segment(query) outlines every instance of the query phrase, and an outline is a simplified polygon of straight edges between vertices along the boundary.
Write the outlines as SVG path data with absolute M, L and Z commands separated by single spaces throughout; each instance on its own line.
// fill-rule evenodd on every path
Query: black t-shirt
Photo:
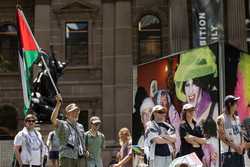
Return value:
M 155 149 L 155 155 L 158 156 L 170 156 L 170 152 L 168 144 L 156 144 Z M 163 127 L 165 131 L 169 131 L 170 130 L 172 131 L 173 128 L 168 126 L 167 124 L 161 123 L 157 123 L 158 125 L 162 130 Z
M 187 142 L 184 138 L 187 134 L 189 134 L 198 137 L 203 137 L 203 134 L 200 126 L 196 125 L 196 122 L 194 121 L 193 120 L 194 126 L 193 130 L 187 122 L 182 123 L 180 126 L 179 132 L 180 132 L 181 143 L 180 152 L 180 156 L 186 155 L 190 153 L 195 152 L 201 161 L 204 154 L 202 150 L 201 144 L 198 148 L 193 147 L 193 145 Z

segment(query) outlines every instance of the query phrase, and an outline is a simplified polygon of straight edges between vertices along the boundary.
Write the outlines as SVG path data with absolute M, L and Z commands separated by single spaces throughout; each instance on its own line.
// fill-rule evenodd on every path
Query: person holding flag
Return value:
M 65 122 L 64 120 L 57 119 L 58 114 L 62 103 L 62 98 L 60 94 L 56 96 L 56 100 L 57 102 L 53 112 L 51 115 L 51 121 L 53 125 L 56 129 L 56 133 L 59 138 L 60 147 L 59 154 L 59 166 L 62 167 L 85 167 L 86 165 L 86 157 L 89 157 L 89 153 L 86 150 L 86 148 L 84 138 L 84 132 L 83 125 L 77 122 L 80 111 L 80 108 L 74 103 L 72 103 L 66 106 L 65 111 L 66 118 Z
M 32 74 L 32 69 L 34 64 L 41 60 L 44 65 L 51 82 L 55 90 L 56 94 L 59 94 L 48 68 L 43 56 L 48 56 L 42 50 L 35 39 L 22 10 L 18 5 L 16 11 L 17 27 L 19 47 L 18 53 L 20 66 L 20 70 L 22 83 L 24 102 L 24 107 L 23 111 L 25 116 L 24 123 L 25 127 L 16 135 L 14 142 L 14 149 L 16 158 L 18 162 L 19 166 L 35 167 L 39 167 L 43 166 L 43 158 L 45 149 L 41 134 L 36 130 L 34 129 L 37 118 L 33 113 L 31 106 L 32 84 L 31 85 Z

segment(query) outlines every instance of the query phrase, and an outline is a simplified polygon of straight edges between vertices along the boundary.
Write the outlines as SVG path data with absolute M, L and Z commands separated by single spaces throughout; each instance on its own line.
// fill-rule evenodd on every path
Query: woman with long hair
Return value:
M 128 128 L 124 127 L 125 128 L 121 128 L 118 133 L 119 141 L 121 148 L 118 154 L 118 159 L 119 159 L 118 163 L 114 164 L 113 167 L 132 167 L 132 149 L 131 145 L 132 143 L 130 131 L 129 132 Z
M 206 139 L 203 136 L 202 130 L 201 128 L 196 122 L 194 118 L 195 108 L 193 105 L 188 103 L 183 106 L 182 113 L 182 122 L 180 126 L 179 133 L 180 131 L 181 144 L 180 151 L 178 156 L 182 156 L 195 152 L 199 159 L 202 161 L 203 156 L 204 154 L 201 146 L 206 143 Z

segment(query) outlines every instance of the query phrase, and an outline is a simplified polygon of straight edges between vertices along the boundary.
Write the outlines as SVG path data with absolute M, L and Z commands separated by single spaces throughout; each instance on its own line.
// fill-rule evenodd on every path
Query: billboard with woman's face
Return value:
M 153 98 L 157 94 L 157 90 L 167 90 L 171 102 L 179 113 L 181 112 L 181 108 L 184 103 L 189 103 L 193 104 L 196 108 L 196 118 L 197 122 L 198 122 L 209 117 L 216 118 L 218 114 L 218 73 L 217 56 L 218 48 L 216 44 L 208 46 L 190 50 L 186 51 L 181 54 L 177 54 L 173 56 L 164 58 L 147 64 L 142 65 L 138 67 L 138 85 L 145 88 L 148 93 Z M 153 89 L 152 88 L 152 81 L 154 84 Z M 158 103 L 160 102 L 158 97 Z
M 165 120 L 172 124 L 176 129 L 177 135 L 178 137 L 178 131 L 181 120 L 181 115 L 182 106 L 187 103 L 191 103 L 195 108 L 195 114 L 196 122 L 199 123 L 203 120 L 210 118 L 216 119 L 218 115 L 219 93 L 218 66 L 218 61 L 217 57 L 218 53 L 218 44 L 214 44 L 208 46 L 189 50 L 180 54 L 172 55 L 155 61 L 140 65 L 138 67 L 137 83 L 138 87 L 143 88 L 147 95 L 147 102 L 151 98 L 154 104 L 160 104 L 164 106 L 169 110 Z M 180 146 L 180 143 L 177 138 L 176 146 L 177 152 Z M 142 99 L 143 106 L 153 106 L 144 104 Z M 144 121 L 143 125 L 147 125 Z M 153 103 L 151 102 L 147 104 Z
M 218 71 L 216 55 L 216 49 L 217 50 L 215 45 L 211 45 L 210 47 L 204 47 L 191 50 L 184 53 L 180 55 L 180 58 L 174 75 L 175 91 L 176 98 L 183 103 L 189 103 L 193 105 L 196 109 L 195 115 L 197 123 L 199 123 L 203 120 L 210 118 L 216 119 L 218 115 Z

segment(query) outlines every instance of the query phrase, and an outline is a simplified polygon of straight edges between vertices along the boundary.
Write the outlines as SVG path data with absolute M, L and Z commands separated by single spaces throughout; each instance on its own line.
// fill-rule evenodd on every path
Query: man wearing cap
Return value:
M 161 105 L 157 105 L 152 108 L 151 119 L 151 120 L 148 125 L 145 134 L 145 146 L 144 151 L 146 155 L 149 162 L 149 166 L 152 167 L 162 167 L 169 166 L 172 160 L 171 155 L 171 146 L 176 142 L 176 138 L 175 131 L 174 127 L 165 121 L 166 116 L 167 112 L 168 112 L 166 108 Z
M 45 146 L 41 135 L 38 131 L 34 129 L 35 127 L 35 122 L 38 118 L 36 116 L 32 114 L 28 114 L 24 119 L 24 123 L 25 127 L 15 136 L 14 143 L 14 149 L 17 161 L 18 161 L 19 166 L 26 167 L 42 167 L 43 162 L 43 158 L 45 154 Z
M 82 167 L 86 166 L 85 157 L 88 156 L 86 151 L 84 137 L 84 131 L 83 126 L 79 123 L 77 122 L 79 113 L 80 113 L 80 109 L 74 102 L 65 107 L 66 121 L 57 119 L 58 113 L 60 109 L 62 101 L 61 95 L 57 95 L 56 98 L 57 103 L 56 104 L 55 108 L 51 116 L 51 121 L 53 125 L 54 125 L 56 129 L 56 133 L 59 138 L 60 143 L 59 160 L 59 166 L 62 167 Z
M 242 142 L 242 137 L 240 132 L 241 130 L 239 117 L 236 114 L 237 102 L 239 99 L 239 97 L 231 96 L 233 95 L 229 95 L 225 97 L 224 102 L 224 113 L 219 116 L 217 120 L 218 129 L 219 137 L 222 141 L 221 146 L 221 163 L 222 167 L 244 167 L 244 160 L 243 151 L 244 145 Z
M 104 143 L 105 139 L 104 134 L 102 134 L 99 130 L 101 123 L 101 121 L 99 117 L 95 116 L 94 116 L 89 119 L 90 124 L 90 129 L 85 134 L 85 141 L 86 147 L 89 153 L 89 157 L 87 159 L 87 167 L 103 167 L 102 159 L 101 155 L 102 151 L 104 148 Z

